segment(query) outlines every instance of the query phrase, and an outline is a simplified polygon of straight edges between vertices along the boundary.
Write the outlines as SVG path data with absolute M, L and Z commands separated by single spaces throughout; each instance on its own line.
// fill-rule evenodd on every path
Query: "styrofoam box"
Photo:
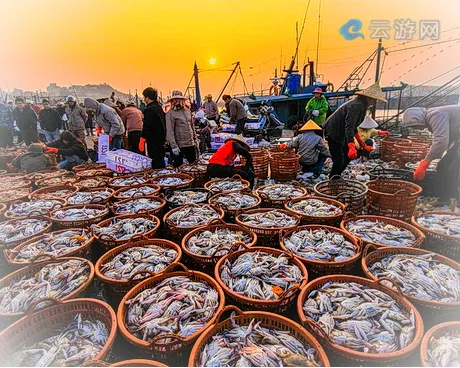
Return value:
M 135 172 L 143 170 L 151 167 L 152 161 L 151 159 L 145 156 L 134 153 L 130 151 L 124 150 L 118 150 L 116 151 L 109 151 L 107 154 L 106 163 L 106 167 L 117 172 L 125 172 L 123 171 Z

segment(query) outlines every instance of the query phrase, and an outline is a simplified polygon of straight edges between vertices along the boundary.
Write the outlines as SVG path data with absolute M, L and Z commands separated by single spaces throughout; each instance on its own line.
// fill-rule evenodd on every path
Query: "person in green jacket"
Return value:
M 326 115 L 329 107 L 328 103 L 326 99 L 323 95 L 323 92 L 321 88 L 318 87 L 313 91 L 314 97 L 310 99 L 306 106 L 306 114 L 310 116 L 311 120 L 312 120 L 321 127 L 323 123 L 324 123 L 326 119 Z

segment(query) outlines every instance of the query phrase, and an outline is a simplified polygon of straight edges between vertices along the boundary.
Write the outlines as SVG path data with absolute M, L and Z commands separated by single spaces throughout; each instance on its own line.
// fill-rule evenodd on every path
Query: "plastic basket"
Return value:
M 207 182 L 203 187 L 209 190 L 214 194 L 221 193 L 219 194 L 237 192 L 250 190 L 250 185 L 249 181 L 242 179 L 241 176 L 236 174 L 231 178 L 215 179 Z M 217 184 L 222 181 L 233 182 L 238 182 L 241 184 L 239 188 L 228 190 L 221 190 L 215 186 Z
M 168 206 L 169 209 L 173 209 L 182 206 L 183 204 L 176 203 L 172 201 L 171 200 L 171 199 L 175 192 L 187 191 L 200 192 L 204 192 L 207 194 L 204 200 L 199 202 L 194 203 L 197 204 L 203 204 L 207 203 L 212 194 L 210 191 L 204 188 L 184 188 L 186 189 L 173 190 L 167 189 L 165 192 L 165 198 L 167 202 Z
M 116 190 L 123 188 L 127 188 L 132 186 L 134 185 L 138 185 L 149 184 L 148 179 L 147 179 L 142 175 L 122 175 L 111 178 L 108 182 L 109 187 L 110 187 Z M 128 178 L 134 179 L 132 180 L 136 182 L 133 184 L 125 185 L 121 185 L 115 184 L 115 181 L 121 179 L 130 179 Z
M 402 145 L 406 144 L 406 145 L 411 143 L 412 142 L 408 139 L 391 137 L 386 137 L 381 140 L 380 145 L 380 149 L 381 159 L 386 162 L 396 161 L 398 157 L 397 156 L 396 150 L 394 146 L 397 144 Z
M 400 145 L 398 144 L 394 145 L 396 160 L 400 166 L 404 166 L 407 162 L 417 162 L 423 160 L 426 156 L 428 152 L 430 146 L 427 144 L 423 144 L 411 142 L 410 144 L 406 144 Z
M 133 214 L 150 214 L 159 217 L 163 216 L 164 209 L 166 205 L 166 201 L 162 198 L 158 196 L 145 196 L 141 197 L 137 197 L 129 199 L 118 201 L 109 206 L 111 211 L 114 216 Z M 136 212 L 126 213 L 117 213 L 117 206 L 142 198 L 147 199 L 160 203 L 158 207 L 154 209 L 148 210 L 142 209 Z
M 99 188 L 108 186 L 108 182 L 111 178 L 108 176 L 93 176 L 95 177 L 90 177 L 80 178 L 74 185 L 78 187 L 78 188 L 82 190 Z
M 86 163 L 78 165 L 77 165 L 72 168 L 72 171 L 76 173 L 77 172 L 83 171 L 86 170 L 90 170 L 105 169 L 106 167 L 105 163 Z
M 255 199 L 256 199 L 256 203 L 253 205 L 248 207 L 240 208 L 226 208 L 217 202 L 218 198 L 227 196 L 230 193 L 220 193 L 213 196 L 209 199 L 209 204 L 211 204 L 222 209 L 224 211 L 227 218 L 232 218 L 238 215 L 239 214 L 249 210 L 259 208 L 261 203 L 261 201 L 260 197 L 254 194 L 250 193 L 241 193 L 241 195 L 243 195 L 251 197 Z
M 82 179 L 83 178 L 88 178 L 101 176 L 105 176 L 110 177 L 113 175 L 113 171 L 109 169 L 103 168 L 97 168 L 95 169 L 89 169 L 83 170 L 76 172 L 76 176 Z
M 413 172 L 409 170 L 401 169 L 391 169 L 385 168 L 381 165 L 378 165 L 369 171 L 369 175 L 371 180 L 384 179 L 399 180 L 412 181 L 413 177 Z
M 75 175 L 71 174 L 67 174 L 59 177 L 47 178 L 42 179 L 35 182 L 35 186 L 39 188 L 43 188 L 51 186 L 62 185 L 74 185 L 79 179 Z
M 8 208 L 13 202 L 20 201 L 27 201 L 31 192 L 31 191 L 30 187 L 20 188 L 15 189 L 12 183 L 12 189 L 9 189 L 0 191 L 0 203 L 1 203 L 5 204 Z

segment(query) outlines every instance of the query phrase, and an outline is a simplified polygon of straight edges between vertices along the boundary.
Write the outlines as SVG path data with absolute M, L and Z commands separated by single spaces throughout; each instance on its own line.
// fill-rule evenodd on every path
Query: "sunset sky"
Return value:
M 126 0 L 79 0 L 71 2 L 52 0 L 0 0 L 3 20 L 0 24 L 0 88 L 4 90 L 16 87 L 27 90 L 44 90 L 50 81 L 61 85 L 95 83 L 107 83 L 124 92 L 139 90 L 149 85 L 155 86 L 166 96 L 174 89 L 184 90 L 192 74 L 194 60 L 202 71 L 200 77 L 202 93 L 218 94 L 229 75 L 229 71 L 204 71 L 223 67 L 240 60 L 248 89 L 258 90 L 267 87 L 275 69 L 288 64 L 295 48 L 295 22 L 301 27 L 308 0 L 192 0 L 188 1 Z M 414 40 L 419 38 L 419 20 L 439 20 L 441 25 L 441 40 L 460 38 L 459 0 L 391 0 L 379 1 L 357 0 L 322 0 L 320 40 L 319 70 L 324 82 L 331 81 L 337 85 L 377 47 L 377 40 L 370 38 L 371 32 L 369 28 L 371 20 L 389 20 L 392 27 L 395 19 L 409 19 L 418 22 Z M 382 85 L 399 84 L 400 80 L 409 83 L 420 83 L 460 65 L 460 44 L 459 41 L 387 55 Z M 300 45 L 299 64 L 303 65 L 306 58 L 316 60 L 316 41 L 320 0 L 311 0 L 304 34 Z M 362 20 L 364 38 L 347 41 L 339 34 L 339 28 L 350 19 Z M 390 51 L 401 47 L 390 47 L 405 42 L 394 40 L 395 30 L 388 31 L 392 39 L 383 41 Z M 241 78 L 226 92 L 243 93 Z M 433 83 L 439 84 L 460 73 L 458 69 Z M 436 42 L 427 40 L 410 42 L 406 47 Z M 215 58 L 215 66 L 209 63 L 210 58 Z

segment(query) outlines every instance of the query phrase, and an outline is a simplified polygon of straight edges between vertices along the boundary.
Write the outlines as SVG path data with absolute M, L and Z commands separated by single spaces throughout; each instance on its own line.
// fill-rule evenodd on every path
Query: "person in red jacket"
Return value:
M 250 148 L 242 135 L 240 135 L 227 139 L 222 147 L 220 147 L 216 153 L 210 158 L 207 168 L 207 173 L 210 178 L 227 178 L 237 174 L 250 182 L 252 189 L 254 182 L 254 171 L 252 163 L 252 156 L 250 152 Z M 246 159 L 246 166 L 242 169 L 237 169 L 231 165 L 238 154 Z

